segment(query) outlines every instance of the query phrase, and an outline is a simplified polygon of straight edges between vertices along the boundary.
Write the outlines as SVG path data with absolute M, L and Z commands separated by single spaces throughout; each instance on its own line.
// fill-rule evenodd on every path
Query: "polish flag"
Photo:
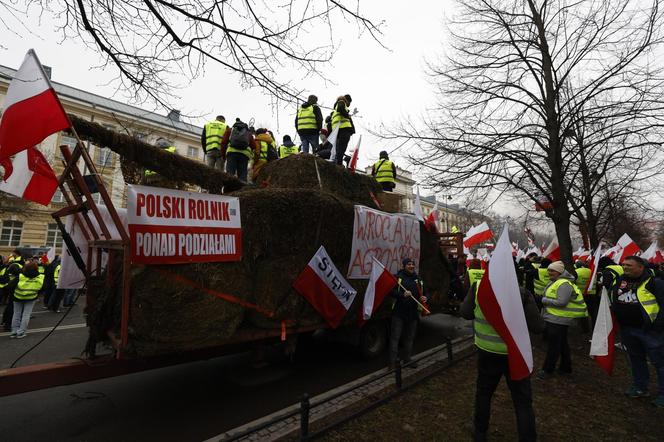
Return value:
M 549 259 L 554 262 L 560 260 L 560 248 L 557 239 L 554 238 L 542 254 L 543 257 Z
M 463 241 L 463 245 L 469 248 L 475 245 L 493 238 L 493 234 L 486 222 L 484 222 L 479 225 L 471 227 L 466 234 Z
M 419 186 L 417 186 L 416 189 L 416 196 L 414 204 L 413 212 L 417 218 L 419 220 L 423 220 L 425 219 L 422 212 L 421 208 L 421 204 L 419 190 Z
M 22 151 L 38 144 L 49 135 L 70 127 L 70 122 L 47 77 L 34 51 L 30 49 L 27 53 L 23 62 L 10 84 L 4 102 L 4 111 L 0 120 L 0 159 L 5 159 Z
M 646 251 L 645 251 L 641 254 L 641 258 L 647 261 L 650 261 L 656 257 L 657 249 L 658 251 L 657 245 L 657 241 L 653 241 Z
M 602 256 L 606 256 L 611 259 L 616 263 L 620 263 L 619 262 L 617 258 L 618 257 L 621 250 L 621 248 L 617 245 L 608 249 L 604 252 Z
M 526 250 L 525 254 L 526 256 L 532 254 L 530 253 L 534 253 L 538 256 L 541 256 L 542 254 L 541 249 L 535 246 L 533 246 Z
M 438 206 L 438 202 L 436 201 L 432 210 L 425 220 L 425 227 L 431 232 L 438 232 L 437 226 L 439 219 Z
M 58 187 L 58 180 L 50 166 L 40 151 L 33 147 L 31 147 L 26 150 L 22 150 L 16 154 L 13 160 L 7 158 L 0 161 L 5 170 L 3 181 L 0 182 L 0 190 L 18 197 L 44 205 L 48 205 Z
M 636 255 L 640 250 L 637 244 L 625 233 L 618 241 L 616 245 L 620 247 L 620 251 L 615 255 L 617 256 L 613 260 L 621 264 L 625 258 L 629 256 Z
M 588 289 L 594 285 L 597 279 L 597 274 L 599 267 L 599 261 L 602 256 L 602 248 L 600 244 L 595 252 L 593 260 L 590 264 L 591 276 L 586 286 L 583 290 L 583 294 L 587 296 Z
M 359 154 L 360 145 L 362 137 L 361 134 L 359 138 L 359 139 L 351 158 L 348 168 L 351 172 L 355 172 Z
M 610 310 L 609 299 L 605 288 L 602 293 L 596 321 L 591 341 L 590 355 L 607 374 L 611 375 L 613 370 L 615 357 L 615 336 L 618 326 L 614 319 Z
M 365 294 L 363 303 L 362 316 L 363 321 L 369 320 L 373 313 L 379 308 L 387 294 L 398 284 L 397 279 L 373 256 L 373 264 L 371 274 Z
M 573 259 L 574 261 L 579 260 L 586 260 L 586 258 L 590 256 L 590 251 L 584 250 L 586 249 L 582 246 L 573 253 Z
M 327 140 L 331 145 L 331 152 L 329 161 L 334 163 L 336 159 L 336 148 L 337 140 L 340 126 L 340 122 L 337 125 L 328 136 Z
M 663 251 L 658 250 L 656 251 L 656 255 L 655 257 L 651 259 L 651 262 L 655 264 L 659 264 L 664 263 L 664 256 L 662 252 Z
M 308 300 L 311 305 L 315 308 L 332 328 L 336 328 L 346 314 L 352 304 L 357 292 L 345 279 L 333 263 L 323 246 L 321 246 L 302 272 L 294 282 L 293 287 Z
M 511 249 L 507 225 L 505 225 L 487 269 L 480 282 L 477 297 L 478 304 L 487 321 L 496 331 L 507 345 L 510 376 L 512 380 L 519 380 L 528 377 L 532 371 L 533 365 L 532 349 L 523 306 L 511 253 Z

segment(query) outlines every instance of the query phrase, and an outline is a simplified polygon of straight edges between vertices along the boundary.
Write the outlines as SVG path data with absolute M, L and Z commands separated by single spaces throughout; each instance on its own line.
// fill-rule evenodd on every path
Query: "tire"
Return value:
M 363 326 L 360 333 L 359 350 L 362 357 L 366 359 L 371 359 L 377 357 L 383 353 L 387 346 L 387 327 L 385 321 L 372 321 Z

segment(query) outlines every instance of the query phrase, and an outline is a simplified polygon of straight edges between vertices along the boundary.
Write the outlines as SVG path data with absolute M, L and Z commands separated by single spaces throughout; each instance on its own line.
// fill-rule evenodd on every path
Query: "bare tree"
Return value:
M 451 22 L 452 49 L 444 63 L 430 66 L 441 99 L 423 130 L 412 122 L 384 135 L 388 137 L 415 139 L 423 148 L 423 154 L 411 159 L 428 173 L 428 185 L 462 190 L 483 189 L 527 199 L 533 203 L 545 198 L 552 204 L 544 213 L 553 221 L 564 261 L 571 265 L 572 251 L 570 225 L 575 209 L 569 199 L 577 197 L 570 187 L 579 171 L 579 146 L 588 147 L 577 140 L 581 132 L 574 132 L 591 110 L 599 107 L 604 110 L 604 118 L 617 118 L 630 105 L 616 106 L 620 102 L 639 101 L 654 104 L 661 95 L 662 85 L 659 71 L 652 68 L 651 53 L 661 42 L 660 24 L 661 20 L 660 1 L 595 0 L 531 0 L 516 2 L 509 0 L 462 0 L 457 18 Z M 641 134 L 623 137 L 621 149 L 611 142 L 606 145 L 609 151 L 625 149 L 625 157 L 639 154 Z M 632 111 L 637 115 L 659 110 L 656 104 Z M 594 169 L 600 174 L 608 172 L 598 165 Z
M 381 27 L 362 15 L 359 0 L 114 0 L 28 0 L 26 10 L 17 9 L 15 0 L 0 0 L 0 9 L 17 17 L 35 7 L 55 19 L 65 38 L 81 39 L 102 54 L 106 65 L 116 66 L 125 87 L 139 94 L 147 95 L 164 104 L 174 86 L 172 74 L 180 74 L 189 79 L 199 76 L 210 61 L 239 74 L 243 85 L 260 87 L 276 98 L 292 101 L 302 93 L 300 89 L 282 78 L 280 72 L 293 66 L 302 77 L 321 74 L 319 67 L 330 60 L 335 48 L 333 28 L 339 23 L 350 22 L 356 24 L 359 34 L 366 33 L 378 41 Z

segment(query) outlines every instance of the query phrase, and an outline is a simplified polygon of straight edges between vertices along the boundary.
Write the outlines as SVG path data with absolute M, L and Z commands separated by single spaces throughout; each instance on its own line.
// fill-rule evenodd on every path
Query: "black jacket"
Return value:
M 645 331 L 664 332 L 664 281 L 657 279 L 646 269 L 642 278 L 643 280 L 650 278 L 645 288 L 652 293 L 655 297 L 660 310 L 653 324 L 647 316 L 645 311 L 641 307 L 641 311 L 644 317 L 643 324 L 643 328 Z M 615 284 L 612 285 L 610 292 L 610 297 L 612 301 L 617 295 L 621 282 L 625 277 L 624 275 L 617 279 Z
M 416 273 L 410 274 L 402 269 L 397 273 L 396 277 L 400 282 L 401 286 L 398 286 L 390 293 L 394 300 L 393 314 L 398 316 L 406 321 L 418 320 L 419 316 L 418 304 L 410 297 L 403 297 L 404 291 L 402 287 L 411 292 L 413 296 L 419 300 L 420 296 L 428 297 L 428 292 L 422 281 Z

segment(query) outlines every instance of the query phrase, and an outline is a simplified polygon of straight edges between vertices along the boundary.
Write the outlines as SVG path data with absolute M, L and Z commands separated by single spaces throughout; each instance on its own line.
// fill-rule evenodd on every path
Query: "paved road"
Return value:
M 161 441 L 200 441 L 297 402 L 303 393 L 318 394 L 381 368 L 384 364 L 383 360 L 362 361 L 354 349 L 346 345 L 326 342 L 313 342 L 299 349 L 292 361 L 279 361 L 259 369 L 250 368 L 248 355 L 236 355 L 108 379 L 18 395 L 0 399 L 0 439 L 14 442 L 43 440 L 56 441 L 116 441 L 120 440 Z M 440 344 L 444 337 L 470 333 L 466 321 L 444 315 L 434 315 L 423 320 L 416 346 L 418 351 Z M 45 362 L 45 358 L 61 353 L 61 358 L 79 354 L 85 340 L 86 329 L 59 330 L 43 344 L 36 353 L 26 357 L 25 362 Z M 32 332 L 29 338 L 18 341 L 0 337 L 0 362 L 4 366 L 36 341 L 40 334 Z M 57 318 L 56 314 L 36 314 L 30 328 L 45 327 Z M 75 310 L 64 323 L 74 324 L 83 322 L 80 310 Z

